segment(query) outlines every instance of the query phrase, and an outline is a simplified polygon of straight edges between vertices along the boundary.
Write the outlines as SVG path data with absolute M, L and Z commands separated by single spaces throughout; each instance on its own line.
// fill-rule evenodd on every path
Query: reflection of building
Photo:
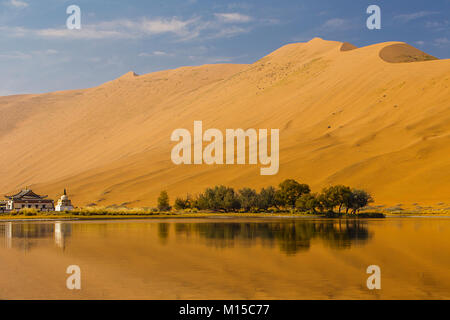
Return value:
M 63 249 L 65 248 L 66 238 L 71 236 L 72 229 L 71 224 L 61 222 L 49 223 L 24 223 L 8 222 L 6 223 L 0 223 L 0 247 L 1 245 L 1 239 L 4 235 L 4 246 L 7 248 L 21 248 L 27 250 L 40 245 L 47 245 L 48 241 L 49 240 L 53 241 L 56 246 Z
M 59 247 L 64 248 L 64 233 L 62 229 L 62 223 L 60 222 L 56 222 L 54 226 L 54 234 L 55 244 Z
M 40 196 L 36 194 L 31 190 L 26 189 L 14 195 L 10 196 L 5 196 L 8 200 L 6 206 L 6 210 L 18 210 L 26 208 L 31 208 L 36 209 L 42 211 L 50 211 L 54 210 L 54 201 L 50 199 L 46 199 L 48 196 Z
M 0 213 L 5 212 L 6 210 L 7 205 L 7 201 L 0 200 Z
M 64 193 L 58 201 L 58 202 L 55 208 L 55 211 L 71 211 L 74 209 L 71 203 L 71 199 L 70 201 L 67 195 L 66 190 L 67 189 L 64 189 Z
M 5 239 L 6 241 L 6 246 L 7 248 L 11 248 L 12 244 L 12 222 L 7 222 L 4 228 Z

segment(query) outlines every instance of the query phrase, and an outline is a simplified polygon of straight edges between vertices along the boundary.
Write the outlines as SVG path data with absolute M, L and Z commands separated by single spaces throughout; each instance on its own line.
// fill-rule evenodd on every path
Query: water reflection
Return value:
M 64 249 L 66 244 L 66 238 L 71 236 L 72 229 L 71 224 L 59 222 L 51 223 L 25 223 L 7 222 L 0 225 L 0 235 L 3 239 L 3 247 L 21 249 L 27 251 L 38 245 L 40 241 L 47 241 L 52 240 L 57 247 Z
M 170 224 L 168 223 L 158 223 L 158 235 L 160 240 L 163 244 L 167 243 L 169 236 L 169 232 Z
M 231 223 L 222 222 L 212 223 L 175 223 L 175 231 L 178 236 L 193 237 L 191 236 L 196 235 L 207 240 L 209 245 L 220 247 L 233 247 L 237 242 L 241 244 L 249 246 L 259 241 L 264 245 L 274 246 L 278 245 L 281 251 L 290 254 L 294 254 L 298 252 L 308 250 L 311 246 L 312 239 L 321 239 L 328 246 L 335 249 L 350 248 L 352 244 L 365 244 L 371 237 L 366 222 L 359 220 L 342 220 L 338 221 L 324 220 L 295 220 L 295 221 Z M 165 233 L 163 237 L 169 237 Z
M 148 221 L 103 222 L 87 223 L 58 222 L 50 223 L 23 222 L 10 222 L 0 223 L 0 235 L 4 239 L 2 247 L 29 250 L 40 245 L 48 245 L 50 241 L 63 250 L 66 246 L 66 240 L 74 234 L 78 234 L 82 237 L 96 235 L 103 239 L 133 238 L 143 236 L 149 241 L 156 237 L 162 246 L 168 244 L 171 238 L 181 242 L 196 241 L 217 248 L 231 248 L 238 245 L 248 247 L 260 244 L 265 247 L 277 247 L 283 252 L 290 255 L 310 249 L 312 241 L 316 239 L 321 241 L 330 248 L 337 249 L 349 248 L 356 244 L 363 245 L 372 237 L 368 229 L 367 222 L 359 220 L 329 220 L 289 219 L 265 221 L 213 221 L 209 220 L 183 222 L 179 221 L 166 222 Z

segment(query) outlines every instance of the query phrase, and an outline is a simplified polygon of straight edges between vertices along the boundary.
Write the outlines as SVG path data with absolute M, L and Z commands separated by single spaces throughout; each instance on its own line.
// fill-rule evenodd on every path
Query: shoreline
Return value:
M 84 215 L 86 216 L 65 214 L 45 215 L 28 216 L 20 215 L 8 216 L 10 215 L 0 216 L 0 222 L 22 222 L 33 221 L 38 222 L 61 221 L 83 221 L 136 220 L 172 219 L 192 219 L 211 218 L 232 219 L 241 218 L 248 219 L 267 218 L 271 219 L 280 218 L 301 218 L 324 219 L 376 219 L 391 218 L 444 217 L 450 217 L 450 214 L 444 213 L 408 213 L 394 214 L 376 213 L 376 216 L 367 216 L 362 213 L 358 215 L 353 215 L 333 216 L 317 214 L 283 214 L 278 213 L 274 214 L 262 213 L 183 213 L 179 214 L 173 214 L 129 215 Z

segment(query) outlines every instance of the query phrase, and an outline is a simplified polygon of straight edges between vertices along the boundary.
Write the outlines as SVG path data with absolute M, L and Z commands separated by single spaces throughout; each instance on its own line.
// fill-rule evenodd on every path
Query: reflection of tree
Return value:
M 350 248 L 352 244 L 358 243 L 362 244 L 366 243 L 370 236 L 369 232 L 365 224 L 359 220 L 339 220 L 339 222 L 334 222 L 327 225 L 323 225 L 321 231 L 320 229 L 321 234 L 320 238 L 324 239 L 326 244 L 333 248 Z
M 161 241 L 163 244 L 167 243 L 168 238 L 169 236 L 169 232 L 170 224 L 168 223 L 159 223 L 158 226 L 158 236 Z
M 312 239 L 317 238 L 322 240 L 328 245 L 333 248 L 348 248 L 355 243 L 366 243 L 370 236 L 366 223 L 358 220 L 327 221 L 321 220 L 305 220 L 269 222 L 235 223 L 224 222 L 214 223 L 175 223 L 175 230 L 178 235 L 190 236 L 192 234 L 196 234 L 208 240 L 210 244 L 219 247 L 233 247 L 236 239 L 242 243 L 251 245 L 257 240 L 261 241 L 263 245 L 269 245 L 278 244 L 281 251 L 287 254 L 293 254 L 310 248 Z
M 121 233 L 134 236 L 138 233 L 147 234 L 157 228 L 157 234 L 162 244 L 166 244 L 171 234 L 170 230 L 172 223 L 176 235 L 186 237 L 200 237 L 209 245 L 222 248 L 238 245 L 251 246 L 257 242 L 265 246 L 278 246 L 283 253 L 293 254 L 310 249 L 312 239 L 319 239 L 328 246 L 335 249 L 342 248 L 349 248 L 353 245 L 366 243 L 370 237 L 366 221 L 355 219 L 329 220 L 319 219 L 284 219 L 280 220 L 265 221 L 257 220 L 249 222 L 209 222 L 171 223 L 167 222 L 143 224 L 139 223 L 84 223 L 76 224 L 60 222 L 50 223 L 24 223 L 8 222 L 0 225 L 0 246 L 3 239 L 4 245 L 9 248 L 13 247 L 28 250 L 49 240 L 54 242 L 59 248 L 64 248 L 67 238 L 71 236 L 72 231 L 85 234 L 96 232 L 103 237 L 116 236 Z

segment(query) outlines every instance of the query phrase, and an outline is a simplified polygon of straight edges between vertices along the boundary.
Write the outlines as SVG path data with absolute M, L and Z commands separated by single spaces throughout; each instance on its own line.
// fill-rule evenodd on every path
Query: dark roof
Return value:
M 18 200 L 37 199 L 44 199 L 48 196 L 41 196 L 36 194 L 31 190 L 25 189 L 27 190 L 23 190 L 16 194 L 11 196 L 7 196 L 7 194 L 5 197 L 11 200 Z

